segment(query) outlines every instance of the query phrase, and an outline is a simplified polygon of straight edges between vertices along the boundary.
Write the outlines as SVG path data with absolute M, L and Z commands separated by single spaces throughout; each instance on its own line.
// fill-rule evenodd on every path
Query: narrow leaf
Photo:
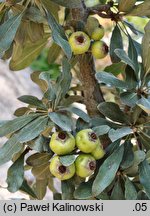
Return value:
M 32 155 L 27 158 L 26 163 L 30 166 L 36 166 L 41 165 L 46 163 L 50 160 L 51 156 L 50 154 L 46 153 L 42 152 L 44 153 L 36 153 Z
M 24 103 L 26 103 L 30 105 L 31 105 L 44 109 L 46 108 L 44 104 L 43 105 L 42 101 L 37 98 L 37 97 L 29 95 L 24 95 L 20 97 L 17 99 Z
M 47 189 L 47 181 L 49 181 L 45 178 L 46 179 L 36 179 L 35 187 L 36 195 L 38 199 L 39 200 L 43 200 L 43 199 L 45 196 Z
M 24 158 L 25 154 L 23 153 L 11 166 L 8 170 L 7 175 L 7 179 L 6 181 L 8 185 L 8 187 L 7 187 L 9 191 L 13 193 L 17 191 L 18 191 L 22 184 L 24 179 Z
M 114 179 L 117 171 L 119 167 L 123 157 L 124 150 L 124 146 L 122 145 L 107 158 L 101 166 L 97 175 L 95 179 L 93 184 L 92 191 L 94 196 L 98 196 L 101 192 L 103 192 L 105 188 L 109 186 Z
M 147 113 L 150 114 L 150 99 L 147 99 L 143 97 L 139 100 L 138 100 L 136 104 L 143 110 Z
M 12 136 L 0 149 L 0 165 L 1 165 L 11 160 L 12 159 L 14 155 L 22 149 L 22 144 L 17 140 L 16 135 Z
M 102 135 L 107 134 L 110 129 L 111 128 L 107 125 L 104 125 L 95 127 L 92 128 L 93 130 L 97 135 L 97 136 L 101 136 Z
M 54 42 L 60 46 L 64 51 L 66 55 L 68 58 L 69 59 L 71 58 L 72 54 L 71 48 L 68 42 L 63 29 L 57 22 L 53 16 L 49 11 L 47 14 L 47 16 L 48 22 L 50 27 L 52 31 L 52 35 Z
M 128 56 L 124 50 L 120 49 L 116 49 L 115 52 L 118 57 L 125 63 L 130 66 L 131 66 L 131 67 L 135 72 L 135 67 L 134 63 Z
M 111 196 L 111 200 L 124 200 L 125 199 L 124 196 L 123 190 L 119 179 L 115 184 L 112 191 Z
M 74 193 L 74 195 L 75 199 L 82 200 L 91 199 L 92 197 L 92 186 L 93 180 L 92 182 L 90 181 L 86 182 L 82 182 L 77 188 Z
M 145 71 L 146 74 L 150 73 L 150 23 L 149 21 L 145 28 L 145 34 L 142 41 L 142 55 L 143 63 Z
M 60 156 L 60 162 L 65 166 L 69 166 L 74 163 L 75 159 L 76 159 L 75 155 L 67 155 L 65 156 Z
M 137 198 L 137 192 L 134 185 L 133 184 L 129 179 L 130 178 L 127 178 L 125 184 L 125 199 L 128 200 L 136 200 Z
M 10 133 L 12 133 L 20 129 L 36 118 L 40 115 L 38 114 L 29 114 L 31 115 L 26 115 L 13 119 L 15 120 L 8 121 L 0 127 L 0 137 L 4 136 Z
M 0 26 L 0 57 L 2 57 L 4 53 L 10 46 L 13 41 L 14 38 L 21 21 L 23 14 L 21 13 L 22 14 L 17 14 L 17 15 L 12 17 L 5 22 Z
M 95 73 L 97 74 L 95 75 L 97 80 L 98 80 L 99 83 L 104 83 L 108 85 L 110 85 L 114 87 L 122 89 L 126 89 L 130 88 L 128 84 L 121 80 L 120 80 L 113 75 L 113 74 L 102 71 L 102 72 Z
M 130 134 L 134 132 L 133 131 L 130 127 L 123 127 L 121 128 L 116 130 L 112 129 L 109 131 L 109 137 L 111 140 L 113 142 Z
M 119 3 L 119 11 L 123 12 L 127 12 L 131 10 L 132 10 L 132 9 L 136 2 L 136 0 L 120 0 Z
M 133 40 L 129 34 L 128 37 L 129 42 L 128 51 L 128 55 L 129 57 L 133 62 L 135 66 L 135 68 L 136 74 L 135 72 L 137 79 L 138 77 L 139 68 L 138 61 L 138 54 L 136 49 L 135 44 Z
M 70 117 L 69 118 L 66 114 L 51 112 L 53 113 L 49 113 L 49 116 L 52 121 L 57 125 L 64 130 L 69 131 L 71 131 L 73 128 L 73 123 Z
M 141 16 L 139 17 L 145 16 L 149 16 L 150 14 L 150 1 L 148 0 L 144 1 L 143 3 L 136 5 L 130 13 L 128 13 L 128 16 Z
M 113 63 L 117 63 L 120 62 L 120 58 L 116 55 L 114 51 L 116 50 L 114 49 L 120 48 L 118 49 L 123 49 L 122 35 L 121 34 L 119 27 L 116 25 L 112 33 L 110 47 L 110 54 L 111 60 Z
M 30 123 L 20 130 L 20 131 L 17 135 L 17 139 L 22 143 L 29 141 L 35 138 L 43 131 L 44 131 L 45 128 L 48 121 L 48 117 L 46 116 L 41 116 L 39 117 Z
M 106 117 L 116 122 L 123 123 L 128 122 L 127 116 L 123 113 L 118 105 L 118 104 L 111 102 L 102 102 L 104 103 L 100 103 L 98 106 L 98 110 Z
M 32 189 L 28 184 L 26 180 L 24 180 L 20 188 L 20 190 L 26 193 L 30 196 L 34 198 L 38 198 L 37 197 Z
M 83 111 L 80 109 L 76 107 L 70 107 L 65 109 L 65 110 L 69 111 L 75 114 L 85 121 L 85 122 L 89 122 L 90 121 L 90 117 L 87 115 L 89 114 L 87 114 Z
M 121 168 L 124 169 L 126 169 L 133 165 L 134 161 L 133 144 L 132 146 L 132 143 L 130 141 L 126 141 L 124 144 L 124 152 L 123 159 L 121 164 Z
M 62 200 L 73 200 L 74 199 L 73 194 L 75 189 L 75 185 L 73 181 L 70 179 L 69 180 L 63 181 L 61 183 L 62 196 Z
M 140 163 L 139 168 L 139 175 L 140 181 L 144 188 L 146 193 L 150 200 L 150 166 L 146 160 L 144 160 L 144 161 Z
M 23 69 L 29 66 L 30 66 L 33 61 L 34 60 L 38 57 L 41 52 L 46 45 L 47 44 L 47 40 L 48 36 L 46 34 L 46 36 L 39 40 L 34 43 L 32 42 L 27 42 L 23 48 L 22 45 L 18 45 L 22 47 L 19 47 L 19 49 L 22 49 L 21 55 L 15 56 L 15 44 L 14 47 L 14 53 L 10 62 L 10 66 L 9 64 L 10 69 L 15 71 Z

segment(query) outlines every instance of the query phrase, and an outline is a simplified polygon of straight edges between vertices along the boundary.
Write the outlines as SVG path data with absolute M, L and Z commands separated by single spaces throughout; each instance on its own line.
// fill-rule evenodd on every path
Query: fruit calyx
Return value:
M 75 38 L 78 43 L 79 44 L 85 43 L 84 42 L 85 38 L 83 35 L 78 35 L 80 36 L 76 36 Z
M 109 48 L 108 48 L 107 44 L 104 43 L 103 46 L 103 48 L 102 48 L 105 54 L 107 54 L 109 52 Z
M 93 132 L 88 134 L 90 135 L 89 136 L 92 141 L 96 141 L 98 139 L 96 134 Z
M 90 170 L 94 171 L 96 169 L 96 165 L 95 161 L 91 161 L 89 164 L 89 166 Z
M 59 172 L 62 174 L 66 173 L 67 169 L 64 165 L 60 165 L 58 168 Z
M 58 134 L 58 138 L 62 140 L 63 141 L 67 138 L 67 134 L 64 132 L 59 132 Z

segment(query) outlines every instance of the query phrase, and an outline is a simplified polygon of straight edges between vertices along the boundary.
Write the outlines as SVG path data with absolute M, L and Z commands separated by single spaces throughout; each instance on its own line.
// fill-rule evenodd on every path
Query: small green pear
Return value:
M 81 31 L 77 31 L 77 32 L 72 33 L 68 40 L 71 47 L 71 49 L 74 55 L 77 55 L 82 54 L 88 51 L 90 46 L 90 40 L 89 36 L 85 33 Z
M 103 27 L 102 26 L 98 26 L 100 27 L 95 28 L 91 35 L 91 39 L 94 39 L 92 40 L 98 41 L 103 38 L 105 32 Z
M 52 138 L 51 136 L 50 144 L 49 144 L 52 151 L 57 154 L 59 155 L 63 155 L 68 154 L 74 150 L 75 146 L 75 139 L 71 133 L 62 131 L 63 132 L 57 132 L 53 133 Z
M 61 164 L 59 157 L 60 156 L 55 156 L 51 159 L 50 166 L 50 171 L 52 174 L 53 175 L 57 178 L 63 181 L 64 180 L 70 179 L 70 178 L 74 176 L 75 172 L 75 165 L 74 163 L 69 166 L 65 166 Z
M 96 149 L 97 145 L 101 144 L 100 143 L 100 140 L 99 139 L 95 133 L 92 129 L 86 129 L 79 131 L 76 135 L 75 140 L 76 138 L 76 145 L 78 148 L 80 150 L 85 153 L 90 153 Z
M 84 178 L 88 177 L 92 175 L 96 168 L 96 161 L 93 156 L 92 156 L 89 154 L 80 154 L 76 159 L 75 163 L 76 173 L 79 176 L 83 178 Z
M 96 41 L 92 44 L 91 51 L 93 56 L 97 59 L 102 59 L 106 57 L 108 53 L 109 49 L 106 43 L 102 41 Z
M 92 152 L 91 153 L 92 156 L 97 160 L 103 158 L 105 154 L 105 152 L 102 146 L 103 145 L 98 145 L 94 151 Z

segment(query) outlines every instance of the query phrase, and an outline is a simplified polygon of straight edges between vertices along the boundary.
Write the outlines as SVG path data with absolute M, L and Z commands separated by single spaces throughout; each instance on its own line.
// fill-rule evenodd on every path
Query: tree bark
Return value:
M 94 117 L 98 116 L 100 117 L 104 116 L 98 111 L 97 106 L 99 103 L 104 102 L 103 94 L 97 81 L 95 77 L 95 72 L 96 74 L 94 60 L 92 55 L 90 54 L 92 53 L 86 53 L 80 56 L 79 57 L 79 65 L 80 71 L 77 75 L 83 86 L 84 101 L 86 106 L 87 111 L 90 117 Z M 86 23 L 88 15 L 88 11 L 85 6 L 84 4 L 83 7 L 79 9 L 72 9 L 72 16 L 73 20 L 78 21 L 76 22 L 81 21 L 85 23 Z M 105 135 L 101 137 L 101 141 L 104 148 L 105 148 L 110 144 L 110 140 L 107 135 L 106 137 Z
M 94 61 L 92 55 L 89 53 L 87 53 L 79 57 L 79 63 L 80 71 L 79 78 L 83 86 L 83 92 L 85 100 L 85 104 L 87 109 L 88 114 L 92 117 L 98 116 L 102 116 L 98 110 L 97 107 L 98 104 L 105 101 L 104 100 L 103 95 L 97 82 L 95 78 L 95 72 L 96 74 Z

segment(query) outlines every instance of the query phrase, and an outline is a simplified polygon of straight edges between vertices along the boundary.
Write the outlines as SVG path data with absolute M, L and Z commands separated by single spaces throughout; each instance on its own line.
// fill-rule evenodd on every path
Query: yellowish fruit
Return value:
M 71 133 L 67 132 L 54 132 L 52 136 L 50 142 L 50 147 L 53 152 L 59 155 L 63 155 L 68 154 L 74 150 L 75 146 L 75 139 Z
M 104 34 L 104 29 L 101 25 L 100 27 L 95 28 L 91 35 L 91 39 L 96 40 L 94 41 L 98 41 L 103 38 Z
M 103 158 L 105 154 L 105 152 L 102 146 L 100 145 L 99 144 L 93 152 L 91 152 L 91 155 L 97 160 Z
M 97 28 L 98 28 L 100 24 L 99 23 L 98 19 L 92 16 L 89 16 L 87 20 L 87 22 L 85 26 L 85 30 L 90 37 L 91 37 L 92 32 Z
M 74 176 L 75 172 L 75 165 L 74 163 L 69 166 L 65 166 L 61 164 L 59 157 L 60 156 L 56 156 L 52 158 L 50 164 L 50 171 L 52 174 L 53 175 L 57 178 L 61 180 L 65 180 L 69 179 Z
M 97 41 L 93 43 L 91 48 L 92 54 L 96 59 L 101 59 L 107 56 L 109 50 L 107 44 L 105 42 L 101 41 Z
M 92 156 L 89 154 L 80 154 L 76 159 L 75 163 L 76 173 L 79 176 L 83 178 L 84 178 L 88 177 L 92 175 L 96 168 L 96 161 L 93 156 Z
M 100 144 L 100 140 L 99 139 L 96 135 L 94 131 L 91 129 L 86 129 L 79 131 L 76 136 L 76 145 L 78 148 L 80 150 L 85 153 L 90 153 L 95 150 L 98 145 Z
M 90 46 L 90 40 L 89 36 L 85 33 L 81 31 L 79 31 L 72 33 L 72 34 L 69 38 L 69 40 L 68 40 L 71 47 L 71 49 L 74 54 L 75 55 L 82 54 L 88 51 Z

